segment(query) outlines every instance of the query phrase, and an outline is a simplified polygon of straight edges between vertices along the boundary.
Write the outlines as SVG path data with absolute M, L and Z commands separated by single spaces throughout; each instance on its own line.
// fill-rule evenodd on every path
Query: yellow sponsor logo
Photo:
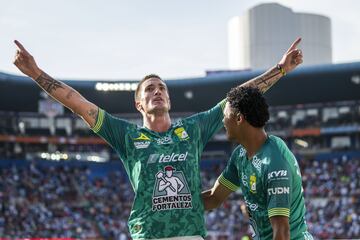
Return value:
M 151 141 L 149 140 L 151 139 L 144 134 L 142 132 L 138 138 L 134 138 L 133 140 L 140 140 L 145 141 L 143 140 Z
M 183 127 L 180 127 L 174 130 L 174 131 L 177 136 L 180 140 L 188 140 L 189 138 L 189 136 Z
M 252 193 L 256 193 L 256 177 L 255 175 L 251 175 L 250 178 L 250 182 L 249 180 L 250 186 L 250 192 Z

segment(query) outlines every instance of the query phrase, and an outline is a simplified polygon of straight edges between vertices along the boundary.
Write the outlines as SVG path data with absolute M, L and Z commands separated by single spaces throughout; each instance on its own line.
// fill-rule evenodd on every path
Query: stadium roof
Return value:
M 321 65 L 304 67 L 301 67 L 283 78 L 271 90 L 266 93 L 266 97 L 270 105 L 287 105 L 354 100 L 360 100 L 360 62 L 353 63 Z M 212 106 L 225 97 L 226 93 L 233 87 L 261 74 L 264 71 L 252 71 L 228 72 L 213 74 L 200 78 L 179 79 L 166 81 L 169 89 L 172 105 L 172 111 L 179 112 L 195 112 L 205 110 Z M 13 111 L 36 112 L 38 108 L 38 100 L 42 99 L 41 91 L 32 80 L 26 77 L 0 73 L 0 111 Z M 132 113 L 137 111 L 134 106 L 133 91 L 99 91 L 95 89 L 97 83 L 134 83 L 134 81 L 126 80 L 117 81 L 71 80 L 64 80 L 64 82 L 75 88 L 89 100 L 110 112 L 115 113 Z

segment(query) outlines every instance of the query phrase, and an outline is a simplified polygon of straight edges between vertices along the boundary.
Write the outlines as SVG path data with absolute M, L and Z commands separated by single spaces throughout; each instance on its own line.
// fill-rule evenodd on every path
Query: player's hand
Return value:
M 19 41 L 15 40 L 14 43 L 16 44 L 17 48 L 16 54 L 14 60 L 14 64 L 21 72 L 30 77 L 34 79 L 36 79 L 40 76 L 42 72 L 38 66 L 37 65 L 33 57 L 23 46 Z
M 301 42 L 301 38 L 297 38 L 283 56 L 279 63 L 280 66 L 288 73 L 290 72 L 303 62 L 303 58 L 302 51 L 296 47 Z

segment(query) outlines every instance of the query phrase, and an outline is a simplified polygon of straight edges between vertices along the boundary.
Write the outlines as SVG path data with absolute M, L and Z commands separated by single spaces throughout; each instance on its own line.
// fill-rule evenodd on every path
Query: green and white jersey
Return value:
M 301 176 L 298 164 L 296 158 L 281 139 L 275 136 L 269 136 L 261 148 L 251 160 L 247 158 L 246 151 L 242 146 L 238 146 L 234 151 L 228 164 L 222 174 L 219 178 L 219 182 L 234 192 L 240 187 L 250 216 L 250 223 L 254 231 L 253 239 L 272 239 L 273 232 L 269 217 L 278 216 L 285 216 L 289 217 L 290 231 L 290 238 L 294 240 L 306 239 L 312 239 L 312 235 L 307 232 L 307 227 L 305 219 L 305 207 Z
M 114 117 L 99 108 L 98 120 L 93 130 L 113 147 L 122 161 L 135 193 L 135 197 L 129 219 L 128 224 L 132 239 L 149 239 L 188 236 L 206 236 L 203 203 L 201 197 L 200 160 L 201 154 L 207 142 L 222 126 L 224 100 L 213 108 L 205 112 L 199 113 L 174 123 L 167 132 L 159 133 Z

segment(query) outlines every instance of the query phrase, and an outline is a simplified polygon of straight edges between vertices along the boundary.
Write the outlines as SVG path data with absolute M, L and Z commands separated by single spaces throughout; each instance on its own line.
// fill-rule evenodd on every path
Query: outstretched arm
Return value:
M 219 207 L 227 198 L 233 191 L 223 185 L 217 180 L 216 181 L 212 189 L 207 190 L 202 192 L 201 195 L 204 205 L 205 210 L 210 210 Z
M 303 58 L 302 53 L 297 47 L 301 40 L 301 38 L 297 38 L 292 44 L 288 50 L 287 50 L 278 64 L 267 71 L 263 74 L 242 84 L 242 86 L 246 86 L 257 87 L 263 94 L 271 87 L 283 76 L 290 72 L 303 62 Z
M 87 122 L 90 127 L 94 127 L 97 117 L 98 111 L 98 107 L 92 103 L 88 101 L 78 92 L 69 86 L 60 81 L 54 79 L 39 68 L 36 63 L 32 55 L 25 49 L 21 43 L 15 40 L 15 44 L 16 44 L 18 48 L 15 56 L 14 63 L 19 70 L 31 78 L 49 95 L 69 109 L 81 117 Z

